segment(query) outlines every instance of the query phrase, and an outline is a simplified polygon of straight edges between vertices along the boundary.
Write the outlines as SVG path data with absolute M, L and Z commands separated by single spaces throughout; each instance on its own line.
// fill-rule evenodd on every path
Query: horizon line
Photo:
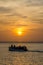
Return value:
M 43 43 L 43 41 L 0 41 L 0 43 Z

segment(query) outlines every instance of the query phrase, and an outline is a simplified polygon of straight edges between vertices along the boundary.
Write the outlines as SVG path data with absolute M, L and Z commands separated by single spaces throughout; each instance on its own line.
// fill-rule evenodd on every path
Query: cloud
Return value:
M 31 19 L 33 23 L 36 23 L 43 24 L 43 10 L 42 9 L 40 10 L 33 15 Z
M 43 19 L 32 19 L 32 23 L 43 24 Z
M 15 20 L 15 17 L 14 16 L 18 17 L 16 18 L 16 22 L 20 20 L 18 19 L 23 19 L 27 22 L 30 22 L 28 21 L 35 23 L 33 22 L 37 23 L 41 23 L 42 25 L 43 21 L 43 0 L 0 0 L 0 4 L 1 2 L 0 7 L 0 13 L 2 13 L 6 14 L 6 17 L 11 17 L 9 18 L 14 17 Z M 5 4 L 5 2 L 6 2 L 6 3 Z M 7 13 L 8 13 L 8 14 L 7 15 Z M 9 13 L 10 13 L 10 14 L 9 15 Z
M 25 27 L 29 25 L 23 24 L 17 24 L 14 26 L 25 26 Z
M 4 25 L 8 25 L 12 22 L 7 22 L 2 20 L 0 20 L 0 24 Z
M 26 3 L 27 6 L 42 6 L 43 4 L 43 0 L 27 0 Z
M 16 12 L 14 13 L 12 13 L 5 16 L 11 17 L 14 16 L 17 16 L 24 19 L 28 18 L 28 16 L 20 14 Z
M 17 5 L 15 6 L 19 5 L 22 6 L 20 5 L 25 6 L 42 6 L 43 4 L 43 0 L 0 0 L 0 2 L 5 2 L 10 4 L 15 3 L 13 5 Z M 16 3 L 17 3 L 18 4 L 16 4 Z
M 14 20 L 12 23 L 10 20 L 10 22 L 6 20 L 7 21 L 3 20 L 0 20 L 0 24 L 3 25 L 8 25 L 12 26 L 16 24 L 15 23 Z
M 0 7 L 0 13 L 7 13 L 11 12 L 11 8 L 5 7 Z

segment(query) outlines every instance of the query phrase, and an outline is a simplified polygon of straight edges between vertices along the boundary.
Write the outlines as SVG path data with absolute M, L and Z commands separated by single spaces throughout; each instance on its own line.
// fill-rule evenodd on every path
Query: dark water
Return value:
M 12 52 L 8 51 L 8 48 L 12 43 L 0 43 L 0 65 L 43 65 L 43 52 L 27 52 L 29 51 L 25 52 Z M 36 43 L 38 44 L 34 43 L 29 44 L 31 43 L 13 43 L 13 45 L 15 44 L 17 46 L 21 45 L 22 47 L 23 45 L 28 46 L 26 47 L 30 50 L 34 50 L 32 51 L 36 50 L 43 51 L 43 44 L 41 43 Z

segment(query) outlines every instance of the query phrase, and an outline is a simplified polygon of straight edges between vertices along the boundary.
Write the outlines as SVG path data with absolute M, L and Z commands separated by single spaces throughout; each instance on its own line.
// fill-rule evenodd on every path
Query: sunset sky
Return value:
M 38 42 L 43 41 L 43 0 L 0 0 L 0 41 L 26 41 L 24 42 L 29 41 L 34 41 L 32 42 L 36 41 L 34 42 L 40 41 Z

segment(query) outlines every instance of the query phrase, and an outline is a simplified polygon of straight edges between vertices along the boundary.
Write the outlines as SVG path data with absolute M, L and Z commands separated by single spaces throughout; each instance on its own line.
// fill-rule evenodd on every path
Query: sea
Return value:
M 0 65 L 43 65 L 43 52 L 38 52 L 38 51 L 43 51 L 43 43 L 0 43 Z M 12 52 L 8 50 L 10 48 L 8 47 L 12 45 L 11 44 L 18 46 L 24 46 L 24 45 L 29 49 L 27 50 L 31 50 L 33 51 L 21 52 L 16 52 L 18 51 Z M 31 52 L 34 51 L 36 52 Z M 37 51 L 35 50 L 39 50 Z

